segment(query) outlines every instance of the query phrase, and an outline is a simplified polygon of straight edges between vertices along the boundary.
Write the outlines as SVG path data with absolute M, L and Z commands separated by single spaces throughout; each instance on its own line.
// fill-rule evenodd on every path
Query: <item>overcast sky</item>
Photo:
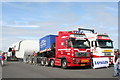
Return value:
M 58 31 L 76 30 L 80 27 L 89 28 L 95 29 L 96 32 L 101 33 L 107 33 L 114 42 L 114 47 L 117 48 L 118 48 L 118 44 L 117 46 L 118 40 L 118 3 L 116 2 L 3 2 L 1 8 L 2 6 L 2 21 L 0 21 L 0 24 L 2 24 L 2 50 L 7 51 L 9 46 L 14 43 L 20 40 L 31 39 L 37 39 L 37 40 L 46 35 L 53 34 L 57 35 Z

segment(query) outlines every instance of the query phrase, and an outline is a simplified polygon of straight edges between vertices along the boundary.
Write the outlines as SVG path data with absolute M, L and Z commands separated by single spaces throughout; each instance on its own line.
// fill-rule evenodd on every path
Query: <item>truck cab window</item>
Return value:
M 90 46 L 89 41 L 83 40 L 75 40 L 73 41 L 72 41 L 74 49 L 75 48 L 89 48 Z
M 97 47 L 97 42 L 95 40 L 95 47 Z
M 91 45 L 93 48 L 93 42 L 92 40 Z
M 72 41 L 68 40 L 68 47 L 71 47 L 71 42 Z
M 101 48 L 113 48 L 113 42 L 109 40 L 99 40 L 98 43 Z

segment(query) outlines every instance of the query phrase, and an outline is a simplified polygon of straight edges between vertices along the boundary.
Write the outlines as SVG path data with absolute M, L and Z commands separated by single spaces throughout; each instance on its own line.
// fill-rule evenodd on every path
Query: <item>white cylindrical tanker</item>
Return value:
M 20 41 L 16 43 L 12 44 L 11 48 L 12 46 L 12 50 L 13 48 L 15 50 L 15 54 L 16 58 L 21 59 L 22 59 L 26 56 L 28 55 L 32 55 L 34 51 L 37 52 L 39 51 L 39 40 L 24 40 Z

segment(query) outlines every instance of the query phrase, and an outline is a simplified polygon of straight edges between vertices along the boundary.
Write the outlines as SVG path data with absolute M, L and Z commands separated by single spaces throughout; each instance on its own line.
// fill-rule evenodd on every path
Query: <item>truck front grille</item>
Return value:
M 86 57 L 90 56 L 90 53 L 88 52 L 76 52 L 75 55 L 77 57 Z
M 104 53 L 104 56 L 111 56 L 111 53 Z

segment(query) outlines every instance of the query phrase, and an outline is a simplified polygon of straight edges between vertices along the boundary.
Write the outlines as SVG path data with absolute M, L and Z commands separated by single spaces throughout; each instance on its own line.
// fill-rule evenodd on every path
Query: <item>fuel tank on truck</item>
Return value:
M 21 41 L 20 41 L 16 43 L 13 44 L 12 47 L 13 48 L 15 49 L 15 55 L 18 59 L 19 58 L 23 59 L 25 57 L 23 56 L 32 55 L 35 50 L 36 54 L 39 50 L 39 40 L 23 40 Z
M 48 35 L 40 39 L 39 44 L 40 42 L 40 51 L 46 51 L 46 50 L 51 48 L 53 44 L 54 42 L 55 44 L 56 39 L 56 35 Z

